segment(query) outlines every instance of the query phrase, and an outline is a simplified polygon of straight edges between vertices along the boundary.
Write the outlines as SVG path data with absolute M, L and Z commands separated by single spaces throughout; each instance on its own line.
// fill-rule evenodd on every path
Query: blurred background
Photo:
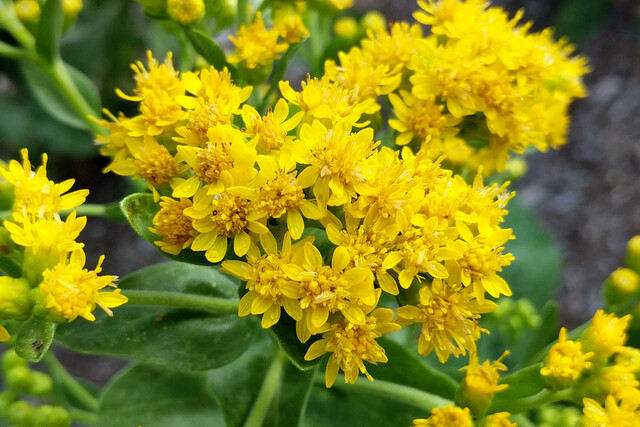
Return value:
M 558 36 L 565 36 L 577 44 L 579 53 L 588 57 L 593 70 L 585 79 L 591 95 L 573 105 L 570 143 L 559 150 L 528 156 L 529 172 L 513 186 L 521 202 L 536 213 L 543 227 L 547 228 L 560 247 L 563 267 L 562 279 L 556 296 L 560 303 L 562 324 L 571 327 L 588 319 L 600 305 L 600 287 L 605 278 L 622 263 L 627 239 L 640 232 L 640 1 L 634 0 L 507 0 L 492 2 L 513 13 L 524 7 L 524 21 L 532 20 L 534 31 L 553 25 Z M 135 185 L 114 175 L 98 173 L 108 162 L 98 156 L 92 135 L 55 121 L 35 102 L 34 93 L 38 91 L 23 79 L 15 61 L 0 58 L 0 159 L 16 158 L 21 147 L 29 147 L 32 163 L 39 164 L 39 154 L 46 151 L 50 156 L 50 176 L 56 181 L 76 177 L 76 188 L 90 188 L 89 204 L 115 202 L 136 189 Z M 129 0 L 86 0 L 76 24 L 63 38 L 63 58 L 88 75 L 99 88 L 103 105 L 113 112 L 121 111 L 131 117 L 135 104 L 115 97 L 114 88 L 121 88 L 128 93 L 133 85 L 129 63 L 144 57 L 145 49 L 151 49 L 157 58 L 169 50 L 179 51 L 179 43 L 162 24 L 145 17 L 139 4 Z M 137 237 L 127 224 L 92 218 L 79 240 L 86 244 L 90 265 L 102 253 L 106 253 L 105 273 L 123 276 L 144 266 L 164 260 L 148 243 Z M 411 14 L 417 7 L 414 0 L 356 0 L 356 7 L 350 13 L 359 18 L 367 10 L 379 10 L 389 21 L 412 20 Z M 113 372 L 113 365 L 93 364 L 90 378 L 102 382 Z M 74 359 L 72 371 L 82 372 L 85 358 Z

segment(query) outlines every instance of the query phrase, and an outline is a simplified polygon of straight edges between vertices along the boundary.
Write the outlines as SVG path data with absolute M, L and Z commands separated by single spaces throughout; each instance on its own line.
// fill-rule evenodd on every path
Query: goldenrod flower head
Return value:
M 75 18 L 79 14 L 83 7 L 83 0 L 63 0 L 62 3 L 64 13 L 66 17 L 70 17 Z
M 493 362 L 485 361 L 479 366 L 477 352 L 473 351 L 470 353 L 468 366 L 462 369 L 466 370 L 466 374 L 457 393 L 456 402 L 462 406 L 469 407 L 471 411 L 474 415 L 478 416 L 485 412 L 489 405 L 495 393 L 502 391 L 509 386 L 505 384 L 497 385 L 500 377 L 499 371 L 506 371 L 507 367 L 501 362 L 509 353 L 509 351 L 505 351 L 502 356 Z
M 567 340 L 567 330 L 563 327 L 560 331 L 558 342 L 553 345 L 549 350 L 544 362 L 544 366 L 540 371 L 548 387 L 557 390 L 564 389 L 572 386 L 578 379 L 581 375 L 583 371 L 590 368 L 591 364 L 588 360 L 593 356 L 593 352 L 583 353 L 582 348 L 582 344 L 578 342 Z
M 626 268 L 617 268 L 611 275 L 609 279 L 612 285 L 623 294 L 631 294 L 637 291 L 640 286 L 640 275 L 633 270 Z
M 418 40 L 422 39 L 422 30 L 420 26 L 416 24 L 411 25 L 405 22 L 397 22 L 392 24 L 388 32 L 385 25 L 380 26 L 376 29 L 370 29 L 367 33 L 368 37 L 361 42 L 363 53 L 374 56 L 379 62 L 390 66 L 395 66 L 400 63 L 406 68 L 410 65 L 411 57 L 417 53 L 417 44 Z
M 243 62 L 246 67 L 253 70 L 259 66 L 265 66 L 279 57 L 280 53 L 285 52 L 288 48 L 290 44 L 278 42 L 279 32 L 277 29 L 273 29 L 267 30 L 262 19 L 261 12 L 257 12 L 252 22 L 249 26 L 241 26 L 238 32 L 237 37 L 231 36 L 229 38 L 235 46 L 235 53 L 227 58 L 229 63 L 236 63 Z
M 145 93 L 157 90 L 161 90 L 173 95 L 183 95 L 184 89 L 179 77 L 179 72 L 174 69 L 172 52 L 168 52 L 163 63 L 159 63 L 153 56 L 152 52 L 148 49 L 147 56 L 148 70 L 141 61 L 131 64 L 131 68 L 135 74 L 134 78 L 136 85 L 133 96 L 124 94 L 121 90 L 116 89 L 116 93 L 124 99 L 137 102 L 144 100 Z
M 203 0 L 168 0 L 167 5 L 167 12 L 176 21 L 183 25 L 189 25 L 199 20 L 204 16 L 205 10 L 205 4 Z
M 37 0 L 19 0 L 12 3 L 17 17 L 23 22 L 27 24 L 34 24 L 38 22 L 40 17 L 40 6 Z
M 342 251 L 346 250 L 349 258 L 349 266 L 356 267 L 368 267 L 375 275 L 378 283 L 383 291 L 396 296 L 399 292 L 396 279 L 388 272 L 389 268 L 385 260 L 394 258 L 394 254 L 391 250 L 396 231 L 387 229 L 375 230 L 367 223 L 360 225 L 355 221 L 348 221 L 346 230 L 341 230 L 334 224 L 327 224 L 326 231 L 328 239 Z
M 363 101 L 369 99 L 376 99 L 380 95 L 387 95 L 396 89 L 402 81 L 401 64 L 397 64 L 393 66 L 378 62 L 376 57 L 362 51 L 361 49 L 354 47 L 348 53 L 342 52 L 338 52 L 339 66 L 334 60 L 327 60 L 325 63 L 325 75 L 332 81 L 336 82 L 342 87 L 354 91 L 358 100 Z
M 359 28 L 357 20 L 351 16 L 343 16 L 338 18 L 335 22 L 333 26 L 333 31 L 335 35 L 342 37 L 354 37 L 358 34 Z
M 248 255 L 247 263 L 240 261 L 223 261 L 221 270 L 247 282 L 245 286 L 248 292 L 240 299 L 238 316 L 257 315 L 262 315 L 261 326 L 266 329 L 279 322 L 282 307 L 292 319 L 299 321 L 302 317 L 302 311 L 299 300 L 304 294 L 299 284 L 290 280 L 282 268 L 292 262 L 292 254 L 303 249 L 306 243 L 312 241 L 312 237 L 306 238 L 292 245 L 288 232 L 283 239 L 282 249 L 278 252 L 275 240 L 271 234 L 267 234 L 261 241 L 267 254 L 263 256 Z
M 27 320 L 31 315 L 31 302 L 29 301 L 28 294 L 31 288 L 27 280 L 20 278 L 17 279 L 6 276 L 0 276 L 0 318 L 5 319 Z
M 84 203 L 89 190 L 78 190 L 64 195 L 74 184 L 73 178 L 59 183 L 55 183 L 47 178 L 46 174 L 47 154 L 42 155 L 42 165 L 34 172 L 28 158 L 28 149 L 22 149 L 21 154 L 23 160 L 22 164 L 14 160 L 10 161 L 8 170 L 0 166 L 0 174 L 10 183 L 14 185 L 13 219 L 18 222 L 22 222 L 26 219 L 45 218 L 52 218 L 52 214 L 65 210 L 72 209 Z
M 627 364 L 621 365 L 616 364 L 603 368 L 597 372 L 595 381 L 601 381 L 604 385 L 603 389 L 599 395 L 590 396 L 602 401 L 606 395 L 611 395 L 618 399 L 629 398 L 634 400 L 640 402 L 640 392 L 639 388 L 640 384 L 635 375 L 637 366 Z
M 607 314 L 602 310 L 598 310 L 593 316 L 592 323 L 580 338 L 585 351 L 593 352 L 594 355 L 591 361 L 595 367 L 604 364 L 610 356 L 624 346 L 627 338 L 626 330 L 631 319 L 630 314 L 620 318 L 611 313 Z
M 450 427 L 454 426 L 459 427 L 472 427 L 473 425 L 469 408 L 463 408 L 455 407 L 448 405 L 441 408 L 434 408 L 431 412 L 431 416 L 427 419 L 413 419 L 413 427 Z
M 154 138 L 145 137 L 142 145 L 130 145 L 129 148 L 133 158 L 132 161 L 133 165 L 136 169 L 136 175 L 146 180 L 154 188 L 161 187 L 169 183 L 169 181 L 179 173 L 178 165 L 175 158 L 164 145 L 160 145 Z M 113 169 L 115 173 L 118 173 L 118 169 L 114 165 Z
M 112 315 L 110 308 L 117 307 L 127 302 L 127 298 L 120 294 L 119 288 L 112 292 L 98 292 L 109 285 L 115 287 L 114 282 L 118 277 L 113 275 L 97 276 L 101 271 L 101 265 L 105 256 L 100 257 L 95 269 L 90 271 L 84 268 L 86 259 L 84 252 L 81 248 L 71 253 L 68 263 L 62 263 L 44 271 L 43 280 L 39 287 L 43 297 L 42 305 L 39 309 L 47 312 L 47 317 L 54 321 L 62 321 L 66 319 L 71 322 L 79 316 L 91 321 L 96 320 L 92 312 L 98 304 L 107 314 Z
M 584 407 L 583 411 L 584 415 L 582 422 L 584 427 L 631 427 L 640 425 L 640 412 L 638 409 L 640 402 L 624 400 L 619 401 L 614 396 L 608 395 L 603 408 L 596 400 L 588 398 L 583 398 L 583 403 Z
M 450 355 L 456 357 L 466 354 L 466 350 L 475 351 L 475 341 L 480 338 L 482 333 L 489 333 L 486 329 L 481 328 L 477 322 L 481 314 L 493 311 L 498 308 L 496 304 L 488 300 L 481 303 L 474 299 L 472 292 L 468 289 L 462 289 L 458 286 L 445 285 L 441 279 L 434 279 L 431 286 L 424 286 L 420 291 L 420 302 L 416 305 L 406 305 L 397 309 L 395 314 L 407 324 L 422 323 L 418 346 L 419 353 L 426 356 L 435 350 L 439 360 L 443 363 L 447 361 Z
M 341 312 L 348 321 L 354 324 L 361 325 L 366 321 L 365 313 L 369 311 L 365 308 L 375 306 L 381 293 L 374 291 L 372 273 L 368 268 L 362 267 L 348 268 L 349 258 L 344 251 L 338 250 L 334 251 L 331 265 L 323 265 L 323 260 L 320 252 L 312 243 L 305 243 L 303 250 L 293 254 L 292 263 L 286 266 L 284 270 L 289 279 L 299 283 L 302 290 L 302 296 L 300 300 L 300 306 L 303 310 L 303 318 L 297 322 L 296 331 L 300 342 L 306 342 L 312 334 L 321 332 L 331 313 Z
M 304 112 L 300 111 L 289 118 L 289 104 L 283 99 L 279 99 L 274 110 L 269 109 L 266 116 L 261 116 L 254 108 L 247 104 L 242 107 L 242 116 L 245 126 L 245 133 L 250 138 L 255 138 L 258 145 L 264 153 L 270 154 L 280 150 L 283 145 L 287 142 L 293 141 L 294 136 L 289 136 L 289 132 L 296 128 L 304 116 Z M 288 166 L 293 166 L 293 164 L 289 164 Z
M 499 412 L 490 415 L 486 417 L 481 421 L 480 426 L 483 427 L 518 427 L 518 424 L 510 421 L 509 419 L 510 413 L 508 412 Z
M 213 105 L 219 109 L 227 108 L 230 114 L 240 114 L 236 111 L 241 104 L 247 100 L 253 90 L 252 86 L 239 87 L 233 84 L 230 73 L 226 67 L 220 72 L 213 67 L 201 69 L 197 72 L 186 72 L 181 75 L 185 89 L 195 97 L 181 97 L 179 100 L 185 109 L 196 109 L 196 102 L 200 102 Z M 227 107 L 227 104 L 234 107 L 233 108 Z
M 195 251 L 205 251 L 206 258 L 212 263 L 216 263 L 222 260 L 226 254 L 228 238 L 234 238 L 234 252 L 239 256 L 245 256 L 255 244 L 254 239 L 249 235 L 252 233 L 260 235 L 269 232 L 268 228 L 261 222 L 259 217 L 250 212 L 250 202 L 242 194 L 226 192 L 213 195 L 208 194 L 208 187 L 202 187 L 193 197 L 193 206 L 184 210 L 184 214 L 194 219 L 193 224 L 194 229 L 199 233 L 191 244 L 191 249 Z M 248 188 L 239 186 L 236 190 L 245 194 Z
M 640 370 L 640 349 L 635 348 L 633 347 L 625 346 L 617 350 L 615 357 L 615 364 L 622 366 L 630 366 L 634 368 L 635 372 L 639 372 L 637 371 Z
M 153 219 L 153 226 L 148 229 L 153 233 L 162 237 L 162 240 L 153 242 L 162 250 L 170 254 L 176 255 L 189 246 L 197 234 L 192 225 L 192 219 L 184 214 L 185 209 L 192 207 L 192 203 L 190 199 L 184 198 L 177 200 L 167 197 L 162 197 L 160 203 L 160 209 Z
M 332 353 L 327 363 L 325 374 L 325 383 L 327 388 L 332 386 L 341 368 L 345 375 L 345 382 L 355 383 L 360 373 L 365 374 L 368 380 L 373 381 L 364 364 L 364 360 L 374 364 L 388 362 L 384 349 L 375 340 L 382 335 L 400 330 L 400 325 L 393 323 L 394 312 L 386 308 L 378 308 L 366 317 L 364 324 L 355 324 L 347 320 L 339 323 L 331 323 L 329 331 L 324 334 L 322 338 L 311 345 L 305 355 L 305 360 L 313 360 L 327 353 Z
M 304 23 L 301 14 L 293 8 L 285 7 L 276 11 L 274 22 L 274 28 L 278 33 L 284 42 L 288 44 L 293 44 L 301 42 L 305 38 L 309 38 L 309 32 Z
M 368 127 L 355 133 L 350 133 L 354 122 L 348 119 L 338 119 L 329 130 L 320 121 L 315 120 L 312 125 L 303 124 L 300 131 L 300 140 L 303 145 L 299 148 L 300 154 L 296 161 L 303 164 L 310 164 L 308 172 L 318 179 L 313 191 L 321 203 L 336 206 L 346 204 L 355 193 L 356 185 L 364 182 L 363 169 L 366 160 L 373 152 L 379 143 L 373 140 L 373 129 Z
M 288 172 L 284 169 L 279 168 L 273 157 L 261 156 L 257 159 L 260 166 L 260 172 L 256 183 L 259 189 L 255 197 L 252 201 L 251 209 L 261 216 L 273 218 L 278 218 L 285 214 L 287 215 L 287 227 L 292 238 L 296 240 L 300 238 L 304 230 L 304 223 L 302 215 L 310 219 L 321 220 L 325 215 L 324 211 L 315 203 L 306 199 L 303 189 L 311 186 L 315 183 L 315 179 L 309 173 L 305 173 L 306 169 L 297 177 L 295 172 Z

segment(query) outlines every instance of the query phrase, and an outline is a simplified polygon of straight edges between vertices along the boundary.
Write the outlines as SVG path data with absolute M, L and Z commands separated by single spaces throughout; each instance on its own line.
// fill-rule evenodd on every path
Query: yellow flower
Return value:
M 311 243 L 306 243 L 303 249 L 293 254 L 292 263 L 285 265 L 283 270 L 291 280 L 298 282 L 302 290 L 300 305 L 303 310 L 303 315 L 296 325 L 297 336 L 302 343 L 306 342 L 312 334 L 322 332 L 331 313 L 341 312 L 349 322 L 360 325 L 366 323 L 365 308 L 375 306 L 380 294 L 375 292 L 373 286 L 373 276 L 370 270 L 364 267 L 348 268 L 349 259 L 347 254 L 343 251 L 339 250 L 334 251 L 331 265 L 323 265 L 322 253 Z
M 376 99 L 380 95 L 387 95 L 397 88 L 400 84 L 402 80 L 402 64 L 388 65 L 378 62 L 376 56 L 365 54 L 361 49 L 354 47 L 348 53 L 342 52 L 338 52 L 339 64 L 332 60 L 325 61 L 325 74 L 330 80 L 335 82 L 344 88 L 355 91 L 357 101 L 363 101 L 369 99 Z
M 112 275 L 98 276 L 101 271 L 101 265 L 105 256 L 100 257 L 95 269 L 90 271 L 84 268 L 86 260 L 84 252 L 81 248 L 71 253 L 68 263 L 61 263 L 50 269 L 43 271 L 43 281 L 39 287 L 43 298 L 38 309 L 46 311 L 50 320 L 59 321 L 66 319 L 71 322 L 79 316 L 91 321 L 96 320 L 92 312 L 98 304 L 106 313 L 112 316 L 111 308 L 117 307 L 127 302 L 127 298 L 117 289 L 112 292 L 98 292 L 108 286 L 116 287 L 113 282 L 118 278 Z
M 488 299 L 481 303 L 474 299 L 473 295 L 468 289 L 452 286 L 445 286 L 442 280 L 434 279 L 431 288 L 425 285 L 420 291 L 420 301 L 416 306 L 406 305 L 397 309 L 395 314 L 407 324 L 421 323 L 421 332 L 419 337 L 418 348 L 419 353 L 426 356 L 435 350 L 439 360 L 443 363 L 447 361 L 451 354 L 455 357 L 466 354 L 466 350 L 475 351 L 475 341 L 480 338 L 481 333 L 489 333 L 486 329 L 481 328 L 477 322 L 481 314 L 497 310 L 497 305 Z
M 590 352 L 583 354 L 581 342 L 566 340 L 567 332 L 566 328 L 561 328 L 558 341 L 549 350 L 548 354 L 545 359 L 544 366 L 540 371 L 547 385 L 555 390 L 565 389 L 572 386 L 578 379 L 581 375 L 583 371 L 590 368 L 592 364 L 588 361 L 594 354 Z
M 361 42 L 362 49 L 364 53 L 376 58 L 377 61 L 388 66 L 394 67 L 398 64 L 402 64 L 406 68 L 410 63 L 411 57 L 417 53 L 416 44 L 417 40 L 422 39 L 422 28 L 417 24 L 411 25 L 405 22 L 395 22 L 390 27 L 390 31 L 387 31 L 384 24 L 376 31 L 369 30 L 367 33 L 368 37 Z
M 507 384 L 498 385 L 500 375 L 498 371 L 506 371 L 507 367 L 501 361 L 510 353 L 506 350 L 499 359 L 491 363 L 487 360 L 478 366 L 478 357 L 477 352 L 471 351 L 469 358 L 469 365 L 462 369 L 466 370 L 466 374 L 460 386 L 456 400 L 462 406 L 468 406 L 473 414 L 478 416 L 485 412 L 489 405 L 495 393 L 505 390 L 508 386 Z
M 427 419 L 413 419 L 413 427 L 472 427 L 473 425 L 471 416 L 468 408 L 463 408 L 455 407 L 448 405 L 441 408 L 434 408 L 431 412 L 431 416 Z
M 22 222 L 27 219 L 34 220 L 39 217 L 52 218 L 52 214 L 65 210 L 72 209 L 84 203 L 89 190 L 78 190 L 64 195 L 73 185 L 76 180 L 70 179 L 59 183 L 55 183 L 47 178 L 46 174 L 47 154 L 42 155 L 42 165 L 34 172 L 28 158 L 28 149 L 21 150 L 22 164 L 14 160 L 9 163 L 8 170 L 0 166 L 0 174 L 10 183 L 14 185 L 13 219 L 18 222 Z
M 375 230 L 367 223 L 360 225 L 358 220 L 350 221 L 346 222 L 346 230 L 341 230 L 334 224 L 327 224 L 326 229 L 327 237 L 333 244 L 346 250 L 349 258 L 349 267 L 367 267 L 373 272 L 381 289 L 392 295 L 397 295 L 399 291 L 396 279 L 387 271 L 390 267 L 385 262 L 386 258 L 395 256 L 390 250 L 398 230 L 386 229 Z
M 624 400 L 617 402 L 615 398 L 611 395 L 606 398 L 604 407 L 600 405 L 597 401 L 587 398 L 583 399 L 584 411 L 583 425 L 586 427 L 632 427 L 640 425 L 640 412 L 638 408 L 640 402 L 631 402 Z
M 65 17 L 76 17 L 80 12 L 82 10 L 83 4 L 82 0 L 63 0 L 62 4 Z
M 312 174 L 306 171 L 310 168 L 304 169 L 297 177 L 295 172 L 288 172 L 284 169 L 279 168 L 275 160 L 271 157 L 261 156 L 257 158 L 261 169 L 258 175 L 256 185 L 259 189 L 252 202 L 250 209 L 262 217 L 279 218 L 286 213 L 287 229 L 295 241 L 300 238 L 304 230 L 304 223 L 303 216 L 309 219 L 320 220 L 325 216 L 325 212 L 315 203 L 305 198 L 304 189 L 310 187 L 316 182 Z
M 290 317 L 297 321 L 302 318 L 302 311 L 299 300 L 304 294 L 299 284 L 290 280 L 283 270 L 283 266 L 291 263 L 293 253 L 301 251 L 306 243 L 312 241 L 312 237 L 306 238 L 292 245 L 290 236 L 286 232 L 281 250 L 277 251 L 277 245 L 271 234 L 266 234 L 262 241 L 262 245 L 266 252 L 265 256 L 248 255 L 248 262 L 236 261 L 223 261 L 221 270 L 247 282 L 245 286 L 248 292 L 240 299 L 238 316 L 257 315 L 262 315 L 261 326 L 266 329 L 279 322 L 282 307 Z
M 297 148 L 298 152 L 296 162 L 303 164 L 309 164 L 308 171 L 317 181 L 314 187 L 314 193 L 322 205 L 337 206 L 346 204 L 356 192 L 356 185 L 364 182 L 363 170 L 366 160 L 378 145 L 373 139 L 373 129 L 368 127 L 355 133 L 351 133 L 353 122 L 347 119 L 335 121 L 332 127 L 328 129 L 316 119 L 312 125 L 303 124 L 300 133 L 300 140 L 302 144 Z
M 287 119 L 289 114 L 289 107 L 287 103 L 284 99 L 279 99 L 273 111 L 270 108 L 266 116 L 261 116 L 254 108 L 247 104 L 243 105 L 242 116 L 245 126 L 245 134 L 250 138 L 255 140 L 263 153 L 272 154 L 278 154 L 285 143 L 293 141 L 294 136 L 289 136 L 289 132 L 296 128 L 302 119 L 304 115 L 302 111 L 295 113 L 291 118 Z M 289 163 L 280 165 L 287 168 L 295 166 L 294 162 L 287 162 Z
M 268 229 L 260 220 L 259 215 L 250 211 L 250 203 L 243 195 L 236 195 L 226 191 L 215 195 L 209 195 L 207 187 L 202 187 L 193 197 L 193 206 L 184 210 L 184 214 L 194 219 L 193 224 L 194 229 L 199 233 L 191 244 L 191 249 L 195 251 L 205 251 L 206 258 L 212 263 L 216 263 L 222 260 L 226 254 L 228 239 L 234 238 L 234 251 L 236 255 L 243 256 L 248 253 L 251 248 L 256 243 L 249 233 L 262 234 L 269 233 Z
M 436 103 L 434 95 L 423 100 L 415 98 L 410 92 L 400 91 L 402 98 L 393 93 L 389 95 L 389 99 L 393 106 L 397 119 L 388 120 L 390 127 L 398 131 L 399 135 L 396 139 L 396 144 L 405 145 L 409 143 L 416 137 L 431 150 L 433 145 L 440 146 L 440 140 L 450 138 L 456 135 L 460 129 L 454 128 L 463 120 L 442 112 L 445 106 Z
M 485 417 L 482 421 L 480 425 L 482 427 L 518 427 L 518 423 L 512 423 L 509 419 L 510 413 L 506 412 L 498 412 Z
M 179 160 L 185 162 L 192 170 L 194 175 L 186 180 L 176 179 L 173 186 L 173 197 L 192 197 L 203 183 L 208 189 L 208 194 L 213 195 L 221 192 L 235 183 L 247 182 L 257 173 L 253 168 L 256 158 L 256 151 L 253 143 L 245 143 L 242 133 L 229 125 L 219 125 L 209 129 L 207 133 L 207 145 L 203 148 L 181 145 L 177 147 Z
M 595 353 L 591 361 L 594 366 L 599 366 L 604 364 L 610 356 L 623 347 L 627 338 L 626 330 L 631 319 L 630 314 L 619 318 L 613 314 L 606 314 L 603 310 L 599 310 L 593 316 L 592 323 L 580 338 L 585 351 Z
M 347 320 L 339 323 L 331 323 L 329 331 L 324 334 L 322 339 L 314 342 L 309 348 L 305 356 L 305 360 L 313 360 L 327 353 L 332 353 L 327 363 L 325 374 L 325 383 L 327 388 L 332 387 L 340 368 L 345 373 L 345 382 L 354 384 L 362 372 L 370 381 L 374 381 L 364 365 L 364 361 L 375 364 L 388 362 L 384 349 L 376 341 L 381 335 L 397 331 L 401 326 L 393 322 L 394 312 L 386 308 L 378 308 L 367 317 L 364 324 L 355 324 Z
M 279 31 L 275 29 L 267 30 L 262 19 L 261 12 L 258 11 L 255 16 L 252 22 L 249 26 L 241 26 L 238 32 L 237 37 L 231 36 L 229 38 L 235 46 L 235 53 L 227 58 L 229 63 L 238 63 L 244 61 L 244 65 L 249 69 L 253 69 L 259 66 L 265 66 L 279 57 L 280 53 L 285 52 L 289 46 L 287 43 L 278 43 Z
M 285 43 L 292 44 L 299 43 L 304 38 L 309 38 L 309 32 L 305 25 L 299 12 L 293 8 L 289 7 L 283 7 L 285 8 L 275 10 L 274 27 Z
M 167 11 L 172 18 L 183 25 L 189 25 L 199 20 L 204 16 L 205 10 L 205 4 L 203 0 L 168 0 L 167 5 Z
M 29 24 L 35 24 L 39 21 L 40 17 L 40 6 L 37 0 L 18 0 L 13 3 L 14 9 L 17 17 L 23 22 Z
M 283 97 L 292 104 L 298 106 L 305 114 L 305 123 L 310 123 L 315 119 L 323 120 L 323 124 L 327 125 L 336 118 L 350 118 L 355 124 L 364 113 L 371 114 L 381 109 L 374 98 L 360 100 L 356 90 L 346 88 L 330 80 L 326 74 L 319 79 L 308 76 L 306 81 L 301 82 L 301 91 L 297 92 L 292 89 L 288 81 L 279 81 L 279 87 Z
M 192 225 L 192 219 L 184 214 L 185 209 L 192 207 L 192 201 L 186 198 L 181 198 L 177 200 L 167 197 L 162 197 L 160 202 L 161 210 L 153 217 L 153 226 L 148 229 L 153 233 L 162 237 L 162 240 L 153 242 L 161 249 L 170 254 L 176 255 L 189 246 L 197 234 Z

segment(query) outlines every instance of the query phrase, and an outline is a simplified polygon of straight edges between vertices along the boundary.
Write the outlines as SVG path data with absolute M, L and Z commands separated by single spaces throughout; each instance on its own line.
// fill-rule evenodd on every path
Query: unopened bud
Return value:
M 626 267 L 640 273 L 640 235 L 636 235 L 629 240 L 627 247 L 626 258 L 625 263 Z
M 9 405 L 7 412 L 7 417 L 13 425 L 21 426 L 30 425 L 31 417 L 35 408 L 30 404 L 28 402 L 19 400 Z
M 28 366 L 16 366 L 11 369 L 5 372 L 5 379 L 7 384 L 10 389 L 17 393 L 27 394 L 31 388 L 33 380 L 32 372 Z
M 626 268 L 619 268 L 613 272 L 605 282 L 604 291 L 606 301 L 611 304 L 615 304 L 622 303 L 628 300 L 631 296 L 637 292 L 640 286 L 640 275 L 633 270 Z
M 20 357 L 16 353 L 13 349 L 7 349 L 4 353 L 2 359 L 2 370 L 6 372 L 7 371 L 15 367 L 20 366 L 27 367 L 28 365 L 27 361 Z
M 361 21 L 361 25 L 365 34 L 369 31 L 371 31 L 374 33 L 386 30 L 387 22 L 385 16 L 379 12 L 375 11 L 369 11 L 363 16 Z
M 171 18 L 183 25 L 190 25 L 199 20 L 204 16 L 205 10 L 205 5 L 203 0 L 168 0 L 167 5 L 167 11 Z
M 334 24 L 333 30 L 336 36 L 349 38 L 353 38 L 357 36 L 359 29 L 356 19 L 350 16 L 344 16 L 337 19 Z
M 0 318 L 6 319 L 23 320 L 27 320 L 31 315 L 31 304 L 28 295 L 31 289 L 28 282 L 24 279 L 16 279 L 6 276 L 0 276 Z
M 18 18 L 20 19 L 20 21 L 28 25 L 35 24 L 39 21 L 40 17 L 40 6 L 37 0 L 19 0 L 14 3 L 14 9 Z
M 71 425 L 71 418 L 69 413 L 63 408 L 59 406 L 44 405 L 36 408 L 31 417 L 33 425 L 37 426 L 58 427 L 67 427 Z
M 36 371 L 32 371 L 32 382 L 27 394 L 34 396 L 42 396 L 47 394 L 51 392 L 53 387 L 52 381 L 49 375 L 41 372 Z

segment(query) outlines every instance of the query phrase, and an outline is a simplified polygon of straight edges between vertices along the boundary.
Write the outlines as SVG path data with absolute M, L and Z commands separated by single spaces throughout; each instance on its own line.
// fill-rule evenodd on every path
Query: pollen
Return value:
M 277 218 L 281 216 L 289 210 L 298 207 L 305 197 L 302 187 L 297 184 L 295 177 L 287 173 L 283 170 L 278 170 L 275 177 L 260 188 L 259 199 L 256 206 L 259 210 L 267 212 L 270 217 Z
M 143 155 L 138 153 L 133 161 L 137 169 L 137 174 L 155 186 L 160 186 L 169 182 L 171 178 L 178 174 L 178 167 L 176 161 L 165 146 L 157 145 L 153 150 Z
M 545 382 L 552 388 L 557 390 L 567 388 L 573 385 L 581 375 L 583 371 L 591 367 L 591 363 L 587 360 L 593 356 L 593 353 L 584 353 L 582 350 L 582 344 L 578 342 L 567 340 L 567 332 L 566 328 L 562 328 L 559 337 L 558 342 L 551 347 L 544 362 L 544 366 L 540 371 L 541 375 L 545 378 Z
M 162 237 L 163 241 L 155 243 L 164 251 L 173 254 L 177 254 L 191 242 L 196 233 L 192 225 L 192 219 L 184 215 L 184 210 L 192 206 L 191 199 L 183 198 L 177 200 L 167 197 L 162 197 L 160 204 L 161 208 L 154 218 L 153 223 L 154 227 L 149 230 Z
M 248 223 L 247 216 L 249 212 L 249 202 L 245 199 L 241 197 L 226 194 L 212 201 L 213 209 L 211 217 L 218 235 L 221 236 L 230 237 L 236 232 L 244 229 Z
M 196 157 L 196 163 L 193 169 L 196 176 L 207 183 L 213 183 L 217 181 L 222 171 L 233 169 L 233 161 L 229 152 L 229 146 L 226 144 L 217 144 L 215 145 L 209 145 L 205 148 L 197 152 Z

